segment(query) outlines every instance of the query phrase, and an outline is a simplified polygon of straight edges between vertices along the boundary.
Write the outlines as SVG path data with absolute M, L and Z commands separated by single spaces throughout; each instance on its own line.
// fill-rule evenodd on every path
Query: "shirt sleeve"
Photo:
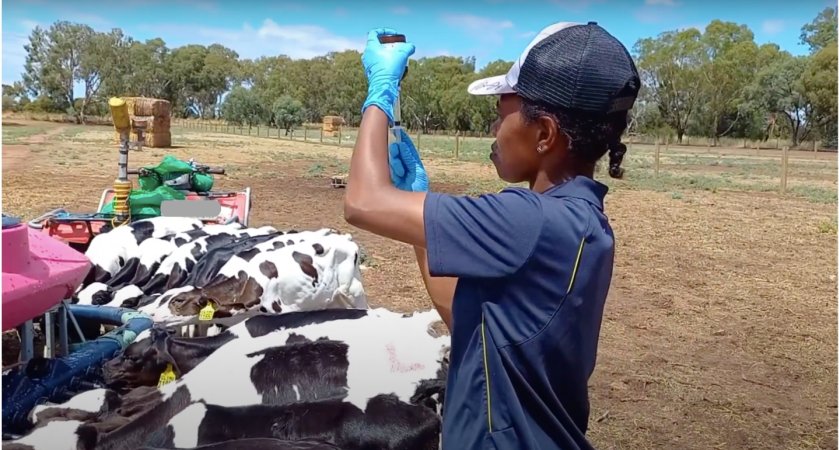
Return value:
M 512 188 L 498 193 L 478 197 L 460 196 L 431 192 L 427 194 L 424 207 L 424 219 L 429 273 L 433 276 L 496 278 L 513 274 L 525 263 L 532 253 L 542 229 L 543 215 L 540 202 L 534 193 L 520 188 Z

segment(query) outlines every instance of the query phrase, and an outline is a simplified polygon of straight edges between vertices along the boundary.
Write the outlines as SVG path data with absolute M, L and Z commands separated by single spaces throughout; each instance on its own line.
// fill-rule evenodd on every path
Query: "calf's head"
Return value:
M 215 310 L 214 317 L 229 317 L 235 312 L 249 309 L 258 306 L 264 289 L 254 278 L 249 276 L 245 271 L 239 271 L 236 277 L 227 278 L 202 288 L 180 293 L 169 300 L 169 308 L 173 315 L 190 316 L 196 315 L 211 302 Z
M 175 359 L 169 351 L 170 340 L 175 330 L 170 330 L 160 326 L 156 326 L 150 330 L 151 337 L 133 343 L 126 347 L 121 355 L 107 362 L 103 367 L 103 375 L 106 386 L 113 390 L 124 391 L 140 386 L 156 385 L 161 375 L 167 368 L 167 364 L 171 364 L 176 376 L 180 377 L 182 373 Z

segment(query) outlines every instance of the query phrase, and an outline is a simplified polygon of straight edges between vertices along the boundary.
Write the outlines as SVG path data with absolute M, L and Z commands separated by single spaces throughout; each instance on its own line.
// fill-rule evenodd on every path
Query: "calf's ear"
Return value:
M 177 363 L 169 350 L 169 346 L 170 340 L 168 335 L 162 339 L 156 339 L 148 350 L 148 354 L 153 358 L 156 365 L 161 366 L 159 365 L 171 364 L 172 367 L 177 377 L 181 377 L 182 373 Z
M 94 450 L 98 439 L 98 430 L 92 424 L 82 424 L 76 431 L 78 438 L 77 448 L 84 450 Z

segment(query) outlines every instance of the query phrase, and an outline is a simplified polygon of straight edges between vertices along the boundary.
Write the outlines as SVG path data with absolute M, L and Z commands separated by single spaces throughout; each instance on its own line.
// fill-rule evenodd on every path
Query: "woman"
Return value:
M 429 192 L 426 173 L 408 135 L 388 150 L 387 130 L 393 119 L 393 102 L 406 62 L 416 47 L 408 42 L 387 48 L 378 43 L 378 35 L 396 33 L 388 29 L 371 30 L 362 60 L 368 79 L 368 94 L 353 158 L 344 205 L 346 221 L 360 228 L 413 245 L 430 298 L 452 332 L 451 362 L 444 407 L 443 449 L 499 448 L 508 449 L 590 448 L 585 436 L 589 414 L 587 382 L 594 368 L 603 308 L 611 280 L 614 251 L 613 233 L 602 208 L 607 186 L 593 179 L 595 164 L 621 136 L 641 84 L 634 63 L 623 45 L 595 23 L 583 24 L 560 23 L 549 26 L 534 39 L 506 75 L 476 81 L 467 88 L 473 95 L 496 95 L 498 118 L 491 128 L 496 139 L 489 154 L 500 178 L 511 183 L 528 182 L 529 188 L 512 188 L 476 198 Z

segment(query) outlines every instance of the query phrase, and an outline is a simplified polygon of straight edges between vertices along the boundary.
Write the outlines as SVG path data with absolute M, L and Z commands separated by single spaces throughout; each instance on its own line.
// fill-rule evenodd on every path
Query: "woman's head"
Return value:
M 626 149 L 619 141 L 627 125 L 627 111 L 621 111 L 606 115 L 594 114 L 554 107 L 522 98 L 514 94 L 501 94 L 498 103 L 498 118 L 493 125 L 492 132 L 496 139 L 492 144 L 490 157 L 501 179 L 514 183 L 527 181 L 532 183 L 541 173 L 553 179 L 580 174 L 590 176 L 597 161 L 608 151 L 610 156 L 610 175 L 617 178 L 622 176 L 623 170 L 620 166 Z
M 493 123 L 492 131 L 496 139 L 492 146 L 491 158 L 501 178 L 509 182 L 530 182 L 531 187 L 542 178 L 553 182 L 577 175 L 591 176 L 596 162 L 608 151 L 610 155 L 610 175 L 619 177 L 623 174 L 620 165 L 625 149 L 619 141 L 627 123 L 627 115 L 637 96 L 641 84 L 634 63 L 623 45 L 594 23 L 585 24 L 559 23 L 546 28 L 529 45 L 507 74 L 476 81 L 469 86 L 469 92 L 476 95 L 497 95 L 498 119 Z

